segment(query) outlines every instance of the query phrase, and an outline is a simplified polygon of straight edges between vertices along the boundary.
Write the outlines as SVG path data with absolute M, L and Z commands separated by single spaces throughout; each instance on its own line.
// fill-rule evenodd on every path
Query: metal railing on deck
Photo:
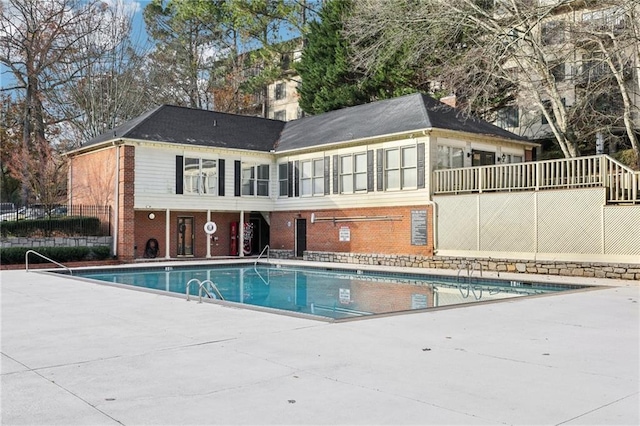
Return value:
M 452 169 L 438 170 L 434 172 L 434 194 L 466 193 L 494 191 L 507 191 L 603 187 L 607 188 L 607 202 L 640 202 L 640 174 L 606 155 L 553 160 Z

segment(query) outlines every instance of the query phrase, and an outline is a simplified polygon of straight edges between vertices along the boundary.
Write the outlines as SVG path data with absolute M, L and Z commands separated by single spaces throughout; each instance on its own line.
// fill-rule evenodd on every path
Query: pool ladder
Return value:
M 254 265 L 254 270 L 255 272 L 258 276 L 265 284 L 265 285 L 269 285 L 270 281 L 270 277 L 269 274 L 266 281 L 257 269 L 257 264 L 260 259 L 266 251 L 267 255 L 267 261 L 270 262 L 270 249 L 269 245 L 266 245 L 261 252 L 257 259 L 255 260 Z
M 479 265 L 480 277 L 484 276 L 483 275 L 483 271 L 482 264 L 478 262 L 466 262 L 463 264 L 458 266 L 458 269 L 456 281 L 458 284 L 458 289 L 460 293 L 463 298 L 468 298 L 471 292 L 476 300 L 481 300 L 483 291 L 482 287 L 474 288 L 471 283 L 472 275 L 476 269 L 475 265 Z M 460 275 L 463 270 L 466 270 L 467 273 L 466 278 L 466 285 L 463 289 L 463 283 Z M 475 292 L 479 288 L 479 294 Z M 465 295 L 464 290 L 467 290 Z
M 186 287 L 186 300 L 190 302 L 190 285 L 194 282 L 198 283 L 198 296 L 199 300 L 198 303 L 202 303 L 202 296 L 203 290 L 207 297 L 212 299 L 216 298 L 220 300 L 225 300 L 221 293 L 215 284 L 209 279 L 201 281 L 195 277 L 187 282 Z M 214 297 L 204 285 L 209 285 L 211 291 L 215 293 Z

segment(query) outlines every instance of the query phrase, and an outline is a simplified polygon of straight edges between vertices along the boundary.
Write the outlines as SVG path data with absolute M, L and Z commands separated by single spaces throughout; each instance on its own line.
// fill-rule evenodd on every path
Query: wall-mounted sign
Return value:
M 427 245 L 427 210 L 411 210 L 411 245 L 423 246 Z
M 412 294 L 412 309 L 421 309 L 426 308 L 428 307 L 427 302 L 428 304 L 426 295 L 418 294 Z
M 350 240 L 350 228 L 345 226 L 339 228 L 339 241 L 342 242 L 349 242 Z
M 340 288 L 339 291 L 339 300 L 341 304 L 349 304 L 351 300 L 350 297 L 350 289 Z
M 204 230 L 207 234 L 211 235 L 215 233 L 217 230 L 217 226 L 215 222 L 209 221 L 210 222 L 206 222 L 204 226 Z

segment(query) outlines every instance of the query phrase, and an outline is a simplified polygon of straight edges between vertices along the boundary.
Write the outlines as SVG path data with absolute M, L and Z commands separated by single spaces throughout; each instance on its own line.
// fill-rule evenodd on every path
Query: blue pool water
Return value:
M 366 271 L 257 265 L 250 265 L 145 268 L 141 269 L 115 269 L 96 271 L 74 271 L 74 276 L 182 294 L 186 294 L 186 285 L 190 280 L 189 292 L 193 300 L 198 298 L 198 282 L 209 280 L 215 284 L 216 289 L 207 284 L 202 285 L 212 298 L 222 298 L 226 301 L 307 314 L 334 319 L 341 319 L 421 309 L 427 309 L 450 305 L 510 298 L 574 289 L 581 287 L 530 283 L 517 281 L 488 280 L 476 277 L 459 279 L 455 277 L 414 275 L 401 273 L 387 274 Z

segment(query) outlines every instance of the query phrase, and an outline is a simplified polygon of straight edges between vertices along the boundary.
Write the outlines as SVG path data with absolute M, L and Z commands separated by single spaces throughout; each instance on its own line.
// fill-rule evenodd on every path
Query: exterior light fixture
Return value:
M 154 220 L 155 218 L 155 214 L 152 212 L 148 214 L 148 218 L 151 220 Z

